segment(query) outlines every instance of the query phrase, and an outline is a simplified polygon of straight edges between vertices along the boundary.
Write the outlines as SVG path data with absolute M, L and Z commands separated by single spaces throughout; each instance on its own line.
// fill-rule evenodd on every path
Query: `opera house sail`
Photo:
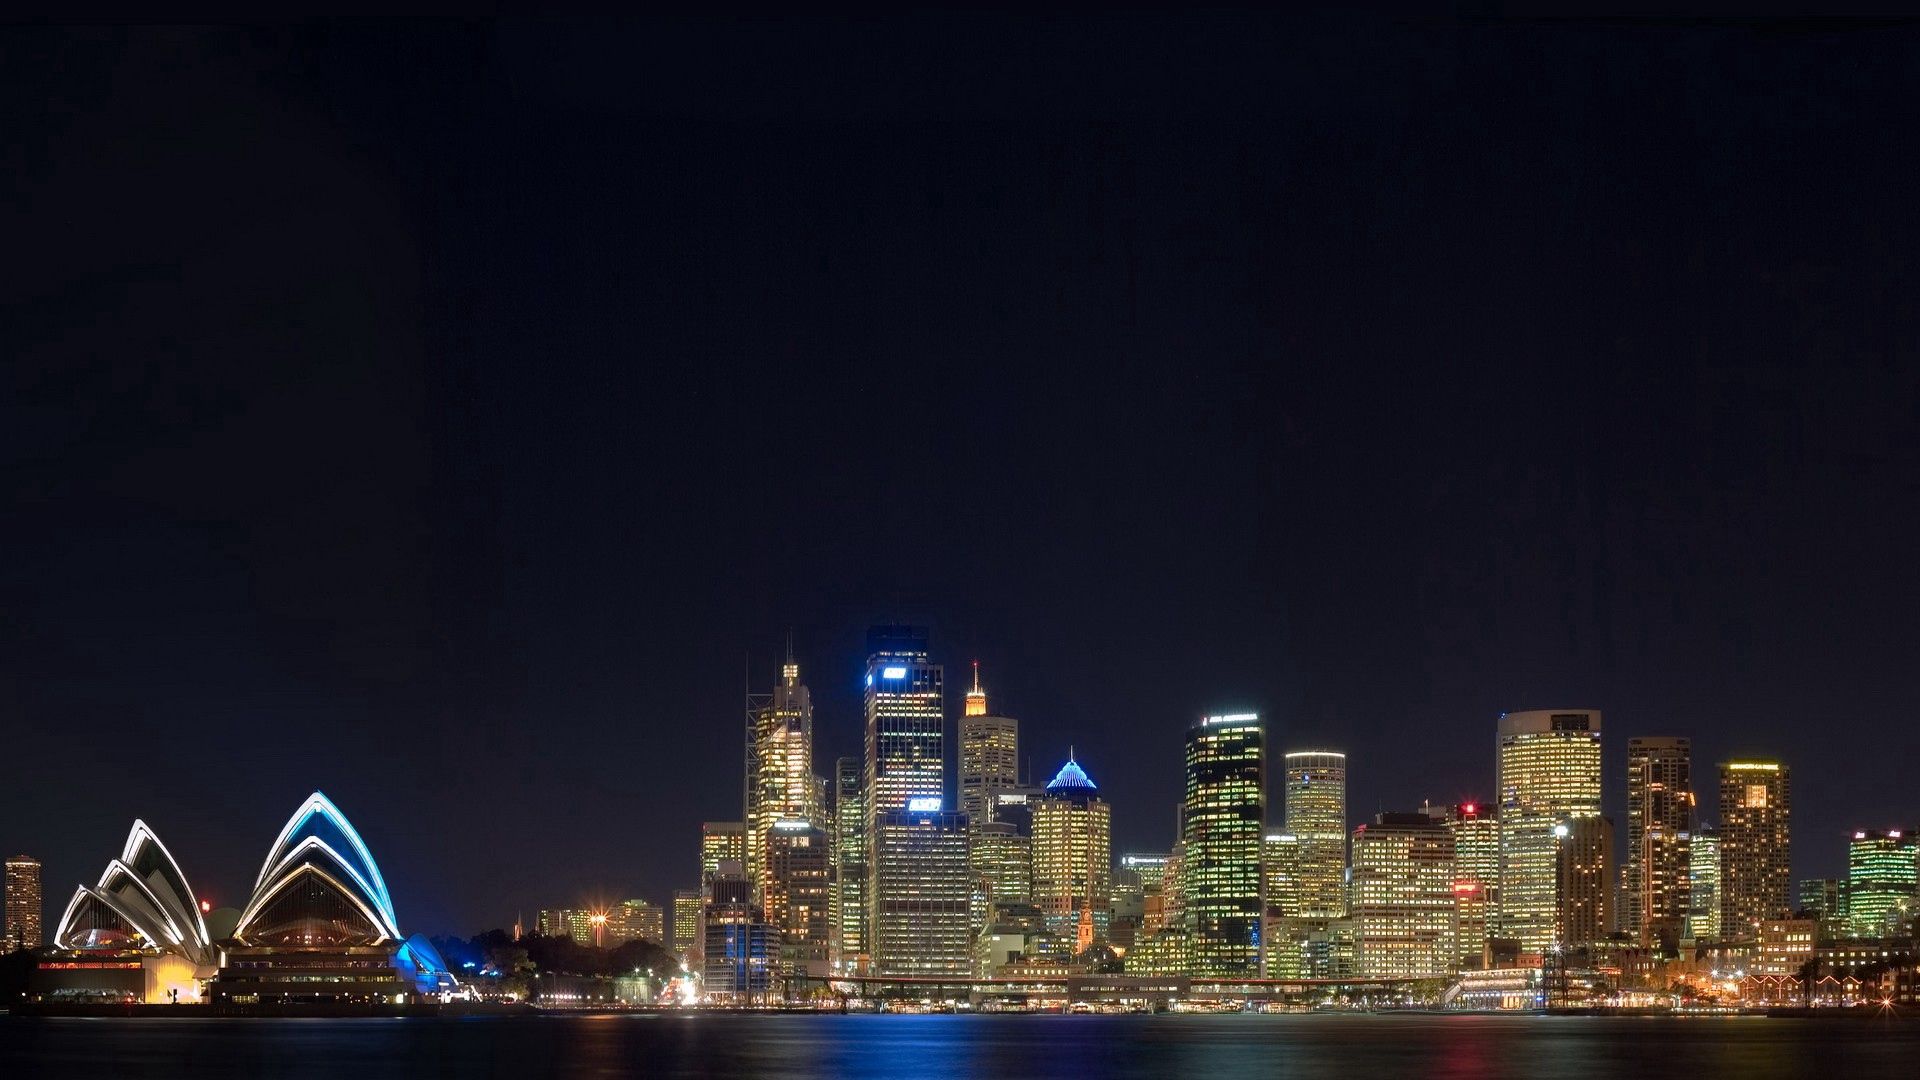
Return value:
M 217 959 L 198 901 L 173 856 L 146 823 L 136 820 L 119 858 L 109 861 L 96 886 L 79 886 L 66 907 L 52 939 L 52 954 L 38 966 L 36 983 L 43 996 L 77 1000 L 198 1001 L 204 981 L 212 976 Z
M 343 1003 L 404 1002 L 412 997 L 447 993 L 456 985 L 438 954 L 423 936 L 404 939 L 377 862 L 349 821 L 325 795 L 315 791 L 292 816 L 272 844 L 226 950 L 226 961 L 213 985 L 214 1001 L 238 1004 Z
M 423 936 L 403 937 L 384 879 L 369 849 L 350 822 L 325 795 L 316 791 L 301 804 L 271 845 L 243 910 L 222 924 L 233 929 L 219 941 L 210 936 L 202 905 L 170 852 L 144 822 L 136 821 L 119 858 L 109 861 L 97 884 L 77 888 L 35 973 L 35 995 L 41 1001 L 171 1004 L 208 1000 L 226 1005 L 374 1004 L 446 999 L 459 988 L 433 946 Z

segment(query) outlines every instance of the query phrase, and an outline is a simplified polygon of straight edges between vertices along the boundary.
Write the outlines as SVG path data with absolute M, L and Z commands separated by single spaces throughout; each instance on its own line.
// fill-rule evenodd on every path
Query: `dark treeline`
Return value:
M 431 939 L 456 975 L 467 976 L 479 971 L 496 971 L 504 978 L 542 973 L 600 976 L 640 973 L 663 978 L 678 970 L 680 961 L 658 943 L 640 938 L 611 948 L 582 945 L 565 935 L 550 936 L 526 935 L 517 943 L 506 930 L 494 929 L 464 940 L 449 937 Z

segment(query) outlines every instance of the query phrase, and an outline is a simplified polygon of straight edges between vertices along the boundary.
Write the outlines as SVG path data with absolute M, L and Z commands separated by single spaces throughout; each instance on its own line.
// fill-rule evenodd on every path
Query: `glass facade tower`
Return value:
M 1497 764 L 1500 833 L 1499 936 L 1517 939 L 1523 951 L 1545 954 L 1555 945 L 1557 936 L 1560 844 L 1554 830 L 1576 819 L 1601 815 L 1601 713 L 1596 710 L 1536 710 L 1504 713 L 1498 723 Z
M 1203 717 L 1189 728 L 1186 741 L 1186 771 L 1182 823 L 1182 897 L 1185 921 L 1191 932 L 1192 974 L 1202 976 L 1255 977 L 1260 969 L 1263 905 L 1262 894 L 1265 736 L 1258 714 L 1241 713 Z

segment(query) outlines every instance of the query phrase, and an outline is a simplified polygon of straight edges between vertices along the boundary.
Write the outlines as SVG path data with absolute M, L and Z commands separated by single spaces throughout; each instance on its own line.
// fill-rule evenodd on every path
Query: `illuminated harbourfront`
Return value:
M 606 984 L 560 978 L 536 998 L 541 1007 L 826 1007 L 938 1001 L 978 1008 L 1049 1008 L 1073 998 L 1107 1007 L 1216 1007 L 1237 1001 L 1358 1006 L 1542 1007 L 1553 991 L 1587 1004 L 1788 1003 L 1803 970 L 1835 972 L 1802 997 L 1819 1003 L 1912 1002 L 1920 991 L 1910 956 L 1920 889 L 1920 855 L 1911 829 L 1859 830 L 1847 844 L 1848 877 L 1806 880 L 1790 899 L 1790 769 L 1776 759 L 1736 758 L 1718 766 L 1718 826 L 1698 821 L 1687 738 L 1628 739 L 1624 844 L 1601 809 L 1600 713 L 1587 709 L 1503 713 L 1496 722 L 1495 800 L 1424 806 L 1347 828 L 1349 754 L 1315 747 L 1270 755 L 1270 721 L 1254 711 L 1205 715 L 1184 726 L 1184 796 L 1167 821 L 1168 851 L 1115 854 L 1112 837 L 1119 813 L 1072 748 L 1044 788 L 1019 784 L 1020 725 L 990 711 L 977 673 L 948 740 L 941 667 L 924 628 L 875 627 L 864 674 L 866 752 L 816 774 L 812 703 L 790 653 L 770 694 L 748 697 L 742 820 L 701 823 L 694 887 L 673 890 L 668 907 L 640 898 L 537 910 L 537 936 L 604 953 L 635 943 L 664 943 L 678 972 Z M 141 822 L 97 884 L 77 890 L 47 945 L 43 992 L 228 1003 L 470 1000 L 501 973 L 490 967 L 466 987 L 424 939 L 403 937 L 372 854 L 333 805 L 316 793 L 282 829 L 246 905 L 212 931 L 176 863 Z M 24 860 L 9 860 L 9 932 L 26 934 L 39 886 Z

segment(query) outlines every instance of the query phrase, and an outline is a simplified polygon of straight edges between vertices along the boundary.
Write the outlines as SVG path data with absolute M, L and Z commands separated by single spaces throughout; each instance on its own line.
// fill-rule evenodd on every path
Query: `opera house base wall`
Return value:
M 346 1005 L 402 1004 L 414 999 L 414 984 L 402 980 L 393 963 L 394 948 L 384 946 L 359 946 L 334 948 L 240 947 L 228 949 L 227 962 L 209 988 L 214 1004 L 251 1005 L 280 1005 L 303 1004 Z
M 196 1004 L 202 1000 L 202 986 L 214 973 L 174 954 L 155 955 L 135 953 L 103 956 L 96 952 L 54 953 L 38 963 L 31 978 L 29 992 L 34 998 L 51 1003 L 142 1004 Z

